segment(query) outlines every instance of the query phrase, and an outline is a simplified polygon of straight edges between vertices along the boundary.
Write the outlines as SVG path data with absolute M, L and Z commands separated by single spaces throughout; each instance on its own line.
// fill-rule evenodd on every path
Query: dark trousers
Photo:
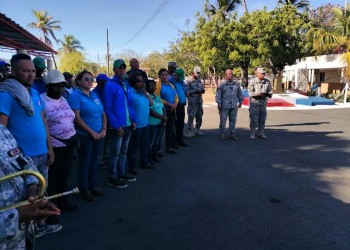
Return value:
M 185 117 L 185 104 L 178 103 L 176 110 L 176 120 L 175 124 L 176 138 L 176 142 L 178 143 L 182 143 L 183 141 L 183 133 Z
M 55 156 L 55 160 L 53 164 L 49 166 L 48 179 L 48 186 L 47 191 L 49 196 L 59 193 L 66 192 L 68 187 L 67 183 L 70 175 L 71 164 L 74 148 L 74 144 L 69 146 L 61 147 L 53 147 L 54 154 Z M 57 204 L 59 207 L 67 204 L 68 196 L 63 196 L 56 199 Z
M 173 143 L 173 133 L 176 119 L 175 115 L 175 111 L 173 110 L 168 109 L 166 112 L 168 120 L 167 121 L 165 130 L 166 134 L 166 149 L 168 149 L 172 147 Z
M 158 125 L 149 125 L 149 139 L 148 156 L 149 162 L 157 158 L 157 151 L 159 151 L 162 140 L 162 136 L 164 132 L 164 126 L 160 124 Z
M 132 132 L 127 153 L 129 168 L 129 170 L 133 170 L 136 168 L 137 160 L 137 153 L 139 152 L 141 168 L 147 165 L 148 163 L 148 156 L 149 134 L 149 129 L 148 125 L 146 126 L 141 128 L 137 128 Z

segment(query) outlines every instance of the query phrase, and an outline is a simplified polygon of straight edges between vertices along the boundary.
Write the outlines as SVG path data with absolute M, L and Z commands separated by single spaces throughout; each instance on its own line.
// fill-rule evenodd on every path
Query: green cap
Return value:
M 44 70 L 46 67 L 45 61 L 44 59 L 40 57 L 37 57 L 33 59 L 33 62 L 36 68 L 40 70 Z
M 116 59 L 118 60 L 115 60 L 113 64 L 113 68 L 118 68 L 124 65 L 126 68 L 126 64 L 125 61 L 121 59 Z
M 177 75 L 181 81 L 183 81 L 185 78 L 185 72 L 183 68 L 178 68 L 177 70 L 176 68 L 175 75 Z

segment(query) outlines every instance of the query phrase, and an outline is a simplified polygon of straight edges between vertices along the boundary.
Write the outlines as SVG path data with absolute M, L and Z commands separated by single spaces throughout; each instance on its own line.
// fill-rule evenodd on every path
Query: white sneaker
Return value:
M 60 231 L 62 229 L 62 225 L 58 224 L 52 224 L 54 225 L 46 224 L 35 224 L 35 238 L 38 238 L 46 234 L 50 233 L 54 233 Z

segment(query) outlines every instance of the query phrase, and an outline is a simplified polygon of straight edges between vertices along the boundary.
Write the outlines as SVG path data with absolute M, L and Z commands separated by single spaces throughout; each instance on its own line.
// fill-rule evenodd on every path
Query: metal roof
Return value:
M 40 40 L 25 29 L 9 18 L 4 15 L 5 14 L 0 13 L 0 50 L 7 51 L 14 51 L 19 49 L 22 50 L 26 50 L 29 55 L 39 56 L 47 58 L 51 58 L 52 54 L 58 54 L 55 50 Z

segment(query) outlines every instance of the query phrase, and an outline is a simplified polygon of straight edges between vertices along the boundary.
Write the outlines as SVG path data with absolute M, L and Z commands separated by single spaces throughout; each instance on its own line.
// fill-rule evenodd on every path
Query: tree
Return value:
M 61 72 L 65 72 L 66 71 L 72 73 L 73 75 L 78 73 L 86 68 L 87 65 L 85 57 L 81 52 L 75 51 L 77 52 L 65 53 L 59 53 L 59 59 L 58 68 Z
M 48 12 L 46 11 L 41 10 L 41 11 L 32 10 L 33 13 L 36 19 L 37 19 L 36 22 L 33 22 L 27 25 L 29 26 L 27 27 L 39 29 L 42 33 L 42 38 L 45 43 L 50 46 L 52 46 L 52 43 L 48 36 L 50 36 L 55 40 L 58 45 L 58 40 L 55 35 L 54 32 L 56 30 L 61 30 L 61 28 L 58 24 L 62 21 L 54 20 L 56 21 L 52 20 L 53 17 L 48 15 Z
M 148 76 L 156 79 L 157 77 L 158 79 L 158 73 L 159 69 L 163 68 L 167 68 L 168 58 L 167 54 L 165 52 L 161 53 L 163 52 L 153 51 L 155 52 L 152 52 L 145 57 L 142 63 L 142 68 L 148 69 L 148 73 L 147 71 Z M 182 67 L 180 63 L 180 67 Z
M 278 0 L 278 4 L 283 5 L 290 5 L 295 7 L 299 9 L 307 9 L 309 6 L 309 1 L 307 0 Z
M 84 49 L 83 45 L 82 47 L 80 41 L 76 39 L 73 35 L 64 35 L 64 38 L 62 42 L 62 40 L 58 40 L 59 44 L 61 44 L 62 47 L 58 50 L 61 52 L 68 53 L 74 52 L 80 50 L 84 50 Z
M 117 60 L 118 59 L 123 59 L 126 63 L 128 67 L 130 59 L 134 58 L 138 59 L 138 60 L 141 65 L 142 61 L 142 55 L 133 50 L 129 49 L 125 49 L 116 55 Z
M 217 6 L 212 5 L 214 4 L 209 4 L 207 1 L 206 5 L 205 10 L 213 15 L 217 15 L 215 14 L 220 13 L 224 16 L 226 16 L 230 13 L 235 10 L 238 4 L 242 4 L 242 1 L 240 0 L 217 0 Z

